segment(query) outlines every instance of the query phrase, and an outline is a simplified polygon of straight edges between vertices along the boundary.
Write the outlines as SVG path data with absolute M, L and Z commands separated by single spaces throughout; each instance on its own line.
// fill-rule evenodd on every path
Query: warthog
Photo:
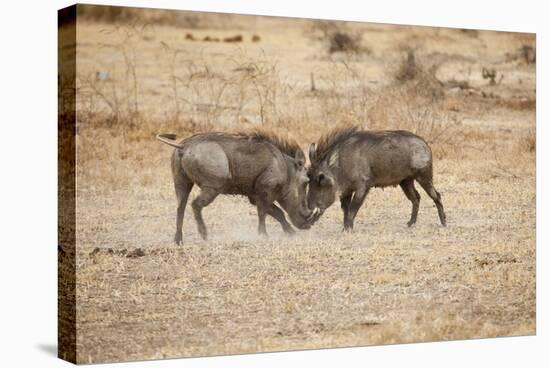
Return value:
M 189 194 L 194 184 L 200 186 L 201 192 L 192 202 L 193 213 L 198 226 L 198 230 L 203 239 L 207 239 L 207 230 L 201 212 L 204 207 L 208 205 L 220 194 L 231 194 L 247 196 L 252 204 L 257 207 L 259 220 L 259 234 L 266 234 L 265 218 L 268 214 L 278 221 L 286 233 L 294 233 L 294 228 L 287 222 L 284 212 L 273 202 L 278 202 L 288 214 L 293 225 L 301 229 L 307 229 L 318 217 L 319 210 L 310 210 L 307 205 L 307 184 L 309 180 L 305 166 L 305 155 L 295 141 L 283 139 L 271 133 L 257 131 L 249 134 L 241 133 L 234 134 L 213 132 L 197 134 L 177 142 L 174 134 L 163 134 L 156 136 L 159 140 L 175 148 L 171 161 L 172 170 L 178 206 L 177 213 L 175 243 L 182 244 L 182 227 L 185 210 Z
M 334 130 L 320 139 L 318 143 L 311 144 L 309 151 L 311 166 L 307 173 L 310 179 L 308 197 L 309 208 L 320 208 L 321 213 L 335 201 L 336 193 L 340 194 L 341 207 L 344 214 L 344 230 L 352 229 L 356 215 L 371 187 L 383 187 L 400 185 L 407 198 L 412 202 L 412 212 L 408 227 L 416 223 L 419 206 L 420 196 L 414 185 L 414 180 L 418 182 L 435 203 L 442 226 L 446 226 L 446 217 L 440 195 L 433 186 L 432 154 L 431 149 L 424 139 L 408 131 L 363 131 L 356 127 L 348 127 Z

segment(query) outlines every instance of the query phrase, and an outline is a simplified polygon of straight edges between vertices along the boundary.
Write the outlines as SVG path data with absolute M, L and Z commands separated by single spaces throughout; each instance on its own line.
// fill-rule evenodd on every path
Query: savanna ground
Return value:
M 535 36 L 528 34 L 274 18 L 136 10 L 109 10 L 80 6 L 77 27 L 77 280 L 77 360 L 81 363 L 457 339 L 535 334 Z M 357 217 L 354 233 L 342 233 L 342 213 L 336 202 L 311 230 L 287 237 L 276 223 L 268 218 L 268 238 L 258 237 L 256 211 L 245 198 L 220 196 L 203 212 L 211 237 L 201 241 L 190 210 L 184 220 L 184 246 L 173 244 L 176 206 L 169 160 L 171 149 L 155 140 L 156 133 L 168 132 L 183 137 L 199 131 L 265 128 L 295 137 L 306 152 L 308 144 L 333 127 L 352 123 L 374 129 L 409 129 L 428 139 L 434 151 L 435 186 L 441 192 L 449 223 L 441 228 L 433 202 L 419 189 L 422 197 L 418 223 L 407 229 L 411 205 L 399 188 L 372 190 Z

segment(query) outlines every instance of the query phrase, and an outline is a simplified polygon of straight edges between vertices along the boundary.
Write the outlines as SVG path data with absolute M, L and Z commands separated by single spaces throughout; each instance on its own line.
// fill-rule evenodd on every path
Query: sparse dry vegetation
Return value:
M 102 10 L 88 5 L 78 25 L 77 70 L 77 293 L 78 361 L 82 363 L 155 358 L 518 335 L 535 334 L 535 63 L 509 60 L 505 53 L 516 53 L 525 45 L 534 45 L 534 35 L 351 23 L 317 22 L 312 32 L 312 21 L 196 13 L 137 10 Z M 175 204 L 169 159 L 171 151 L 153 139 L 157 133 L 174 133 L 181 137 L 209 130 L 235 131 L 261 127 L 294 136 L 306 151 L 307 145 L 336 124 L 356 123 L 371 129 L 408 129 L 425 137 L 434 151 L 435 181 L 448 213 L 448 228 L 438 226 L 436 210 L 423 192 L 418 223 L 410 230 L 406 225 L 411 206 L 399 189 L 373 190 L 357 217 L 354 233 L 343 233 L 340 207 L 334 204 L 312 229 L 287 238 L 274 221 L 268 222 L 269 239 L 256 236 L 256 211 L 245 198 L 219 196 L 204 212 L 212 234 L 208 242 L 201 241 L 190 210 L 185 214 L 183 247 L 172 244 Z M 506 75 L 500 83 L 491 84 L 482 78 L 483 66 Z M 241 34 L 241 42 L 211 42 Z M 72 86 L 67 85 L 59 96 L 70 95 Z M 407 50 L 398 46 L 408 42 L 415 45 Z M 355 52 L 368 43 L 368 53 Z
M 326 51 L 329 55 L 334 53 L 357 54 L 369 54 L 370 50 L 362 44 L 362 33 L 353 30 L 353 27 L 349 27 L 347 22 L 343 22 L 319 20 L 312 20 L 309 29 L 309 34 L 311 38 L 319 41 L 324 44 Z

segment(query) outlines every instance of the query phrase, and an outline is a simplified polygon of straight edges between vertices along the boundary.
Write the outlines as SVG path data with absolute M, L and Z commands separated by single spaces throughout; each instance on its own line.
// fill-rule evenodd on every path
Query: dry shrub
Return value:
M 165 110 L 165 119 L 179 121 L 184 114 L 187 120 L 194 121 L 201 125 L 227 127 L 240 125 L 243 121 L 262 125 L 271 124 L 283 117 L 279 110 L 279 99 L 291 98 L 290 87 L 280 77 L 276 61 L 270 60 L 262 54 L 256 57 L 251 57 L 241 50 L 237 50 L 235 54 L 204 57 L 185 58 L 185 51 L 161 42 L 168 61 L 167 79 L 171 88 L 173 104 L 171 108 Z M 134 35 L 134 28 L 124 27 L 117 27 L 115 34 L 122 33 L 122 41 L 111 46 L 123 55 L 126 67 L 118 71 L 114 67 L 109 79 L 99 80 L 95 74 L 80 75 L 78 79 L 78 107 L 85 122 L 88 115 L 96 121 L 102 121 L 104 125 L 114 125 L 121 124 L 131 129 L 135 128 L 148 117 L 142 114 L 139 99 L 141 95 L 138 71 L 139 65 L 135 50 L 130 42 Z M 97 120 L 95 114 L 100 114 L 101 118 Z
M 319 116 L 318 120 L 326 126 L 331 126 L 350 123 L 355 124 L 366 124 L 368 119 L 368 110 L 371 91 L 368 85 L 368 79 L 362 70 L 361 63 L 352 61 L 350 57 L 346 59 L 338 62 L 332 62 L 327 71 L 321 73 L 317 78 L 320 86 L 307 95 L 313 99 L 313 104 L 317 109 Z
M 410 49 L 406 49 L 406 57 L 404 57 L 398 65 L 396 70 L 394 74 L 394 79 L 398 82 L 403 83 L 407 81 L 413 80 L 417 78 L 419 74 L 423 72 L 422 68 L 417 64 L 414 50 Z
M 136 50 L 137 44 L 142 39 L 147 25 L 135 23 L 130 25 L 118 26 L 111 29 L 105 29 L 100 32 L 108 35 L 113 40 L 111 44 L 101 44 L 102 47 L 113 49 L 115 53 L 121 55 L 124 61 L 124 66 L 123 70 L 113 67 L 112 74 L 105 72 L 97 72 L 86 75 L 78 75 L 76 85 L 78 97 L 77 105 L 79 111 L 84 111 L 90 113 L 103 112 L 109 112 L 111 124 L 123 123 L 128 126 L 134 127 L 140 115 L 140 89 L 138 73 L 137 71 L 139 58 Z
M 204 121 L 209 124 L 224 126 L 237 125 L 245 121 L 249 121 L 253 124 L 267 124 L 279 118 L 278 99 L 286 94 L 285 83 L 280 77 L 276 61 L 269 60 L 263 54 L 256 57 L 251 57 L 241 50 L 232 55 L 222 55 L 215 57 L 186 59 L 182 57 L 185 53 L 164 44 L 166 50 L 171 56 L 171 63 L 170 78 L 172 85 L 176 116 L 183 113 L 197 121 Z
M 337 31 L 330 35 L 329 42 L 329 46 L 328 53 L 342 52 L 359 53 L 361 49 L 358 37 L 353 37 L 347 33 L 339 31 Z
M 515 61 L 526 64 L 536 64 L 536 47 L 529 44 L 524 44 L 512 52 L 506 52 L 505 57 L 506 61 L 510 62 Z
M 429 66 L 418 58 L 417 53 L 413 49 L 403 46 L 402 51 L 404 55 L 390 72 L 394 81 L 399 85 L 406 84 L 413 87 L 415 93 L 420 94 L 426 97 L 437 98 L 443 97 L 444 93 L 444 87 L 442 82 L 437 79 L 436 74 L 438 65 L 433 65 Z
M 359 54 L 370 54 L 370 50 L 361 44 L 362 35 L 358 32 L 350 29 L 345 22 L 320 20 L 313 20 L 309 29 L 309 37 L 324 43 L 328 54 L 338 53 Z
M 523 45 L 520 49 L 520 53 L 523 59 L 526 64 L 532 64 L 536 63 L 536 48 L 530 45 Z

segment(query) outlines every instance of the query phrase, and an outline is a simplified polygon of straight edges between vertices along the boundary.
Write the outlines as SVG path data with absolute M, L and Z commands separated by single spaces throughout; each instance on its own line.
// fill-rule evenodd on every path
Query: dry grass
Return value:
M 320 56 L 328 41 L 311 39 L 309 22 L 249 17 L 220 29 L 194 13 L 178 15 L 200 17 L 194 27 L 168 22 L 131 30 L 85 19 L 78 24 L 78 78 L 77 328 L 78 361 L 82 363 L 265 351 L 535 334 L 535 104 L 517 106 L 503 101 L 534 101 L 535 65 L 506 62 L 503 50 L 513 51 L 529 42 L 525 35 L 479 31 L 474 35 L 456 30 L 357 24 L 346 24 L 351 33 L 363 35 L 373 53 L 359 55 Z M 201 241 L 189 210 L 184 222 L 184 247 L 172 244 L 176 209 L 169 163 L 170 149 L 153 139 L 157 132 L 171 132 L 183 137 L 202 130 L 240 130 L 260 126 L 292 134 L 305 147 L 335 124 L 358 123 L 370 128 L 414 130 L 431 142 L 435 158 L 435 185 L 442 195 L 448 218 L 448 228 L 440 228 L 432 201 L 423 192 L 418 223 L 412 229 L 406 228 L 411 206 L 399 189 L 373 190 L 357 217 L 355 233 L 341 233 L 342 217 L 337 205 L 332 206 L 313 229 L 288 238 L 274 221 L 268 220 L 269 239 L 256 236 L 256 211 L 244 198 L 221 196 L 205 210 L 205 219 L 211 231 L 210 241 Z M 444 54 L 430 77 L 442 82 L 436 97 L 423 76 L 396 84 L 388 66 L 403 61 L 398 45 L 415 42 L 415 57 L 425 61 L 435 50 Z M 488 86 L 480 71 L 489 58 L 506 77 L 498 85 Z M 221 38 L 243 34 L 243 43 L 202 42 L 206 36 Z M 468 88 L 455 90 L 446 83 L 451 79 L 466 81 Z M 133 42 L 122 45 L 112 32 L 129 33 Z M 107 79 L 97 78 L 96 71 L 109 74 Z M 261 41 L 251 42 L 256 33 Z M 185 38 L 192 32 L 194 41 Z

